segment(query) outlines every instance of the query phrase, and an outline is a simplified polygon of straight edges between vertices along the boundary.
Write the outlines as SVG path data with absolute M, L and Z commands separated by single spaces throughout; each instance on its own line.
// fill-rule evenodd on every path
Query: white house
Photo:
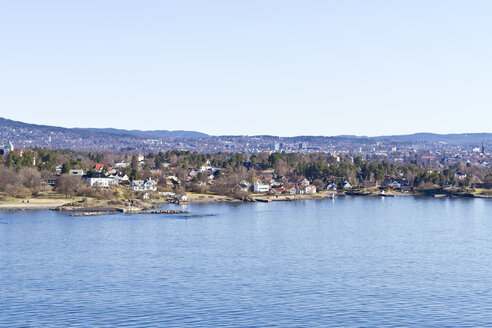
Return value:
M 304 193 L 307 194 L 313 194 L 317 192 L 317 190 L 316 186 L 312 185 L 309 185 L 304 187 Z
M 353 188 L 352 187 L 351 185 L 348 181 L 344 181 L 342 185 L 344 190 L 348 190 Z
M 108 177 L 109 181 L 109 185 L 117 185 L 121 183 L 129 180 L 128 176 L 125 174 L 113 174 L 109 176 Z
M 325 190 L 332 191 L 336 191 L 337 189 L 337 185 L 333 182 L 331 183 L 329 183 L 325 188 Z
M 117 163 L 114 166 L 114 168 L 119 169 L 125 169 L 129 167 L 130 165 L 130 163 L 126 163 L 122 161 Z
M 260 180 L 256 180 L 253 184 L 253 192 L 256 193 L 264 193 L 269 191 L 270 189 L 270 185 L 266 184 L 263 184 Z
M 109 180 L 107 176 L 102 173 L 98 172 L 96 172 L 89 176 L 88 176 L 86 180 L 88 185 L 92 187 L 108 187 L 109 185 Z
M 152 191 L 156 191 L 157 189 L 157 183 L 156 181 L 151 179 L 152 178 L 149 178 L 145 180 L 135 180 L 130 183 L 130 188 L 137 191 L 148 191 L 148 190 Z
M 250 183 L 245 180 L 242 180 L 231 189 L 234 191 L 239 191 L 246 192 L 248 191 L 250 187 Z
M 302 187 L 310 185 L 310 181 L 307 179 L 305 178 L 299 181 L 299 185 L 304 186 Z

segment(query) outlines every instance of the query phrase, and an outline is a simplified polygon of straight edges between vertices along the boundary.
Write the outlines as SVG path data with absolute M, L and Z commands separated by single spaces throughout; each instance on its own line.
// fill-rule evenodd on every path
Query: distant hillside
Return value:
M 237 151 L 255 151 L 271 148 L 272 144 L 279 143 L 291 150 L 299 149 L 299 143 L 306 143 L 301 147 L 313 150 L 330 151 L 337 149 L 349 149 L 356 150 L 365 145 L 375 145 L 381 142 L 386 146 L 391 145 L 403 145 L 427 144 L 427 147 L 444 143 L 451 146 L 478 147 L 484 142 L 486 147 L 492 146 L 492 133 L 439 134 L 429 133 L 420 133 L 405 135 L 381 136 L 374 137 L 347 135 L 333 136 L 311 136 L 281 137 L 269 135 L 247 136 L 243 135 L 219 136 L 210 136 L 204 133 L 193 131 L 179 131 L 157 130 L 151 131 L 129 130 L 110 128 L 67 128 L 26 123 L 0 118 L 0 144 L 10 140 L 18 147 L 23 146 L 95 151 L 110 151 L 115 152 L 128 151 L 132 152 L 157 151 L 176 149 L 204 152 Z
M 24 146 L 93 151 L 110 151 L 114 152 L 143 150 L 152 147 L 152 149 L 173 148 L 173 145 L 181 147 L 186 147 L 188 143 L 199 138 L 209 137 L 207 135 L 199 132 L 191 131 L 134 131 L 115 129 L 73 128 L 67 128 L 27 123 L 0 118 L 0 143 L 4 144 L 8 140 L 12 141 L 16 147 Z
M 423 133 L 415 133 L 415 134 L 372 137 L 375 139 L 382 140 L 392 140 L 399 141 L 416 142 L 437 143 L 442 142 L 459 145 L 459 144 L 464 145 L 474 144 L 479 145 L 483 141 L 488 142 L 492 141 L 492 133 L 474 133 L 452 134 L 445 134 Z
M 176 130 L 172 131 L 168 130 L 151 130 L 147 131 L 137 130 L 129 130 L 109 128 L 76 128 L 73 130 L 82 130 L 87 131 L 108 133 L 122 135 L 131 135 L 148 138 L 202 138 L 209 137 L 209 135 L 199 132 L 194 131 Z
M 161 130 L 146 131 L 136 130 L 129 130 L 109 128 L 67 128 L 52 126 L 34 124 L 21 122 L 3 118 L 0 117 L 0 127 L 3 128 L 25 129 L 43 131 L 64 132 L 79 133 L 85 135 L 92 133 L 119 135 L 132 136 L 136 136 L 146 138 L 199 138 L 208 137 L 208 135 L 204 133 L 193 131 L 175 130 L 177 131 Z

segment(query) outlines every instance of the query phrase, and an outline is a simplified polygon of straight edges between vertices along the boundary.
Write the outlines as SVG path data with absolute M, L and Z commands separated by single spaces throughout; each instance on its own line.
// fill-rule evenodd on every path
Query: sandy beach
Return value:
M 34 199 L 24 200 L 16 199 L 14 200 L 4 201 L 0 201 L 0 210 L 36 210 L 49 209 L 57 207 L 74 201 L 71 199 Z

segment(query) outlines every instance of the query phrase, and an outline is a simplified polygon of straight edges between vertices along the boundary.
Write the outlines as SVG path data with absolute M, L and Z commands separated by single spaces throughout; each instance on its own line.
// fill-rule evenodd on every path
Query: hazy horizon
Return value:
M 492 116 L 490 90 L 492 83 L 491 1 L 414 1 L 407 3 L 384 0 L 367 2 L 313 1 L 184 2 L 152 1 L 141 3 L 126 1 L 87 2 L 27 1 L 3 2 L 0 6 L 0 40 L 4 49 L 0 54 L 0 115 L 13 120 L 54 126 L 154 130 L 192 130 L 214 135 L 273 135 L 286 136 L 309 135 L 351 135 L 368 136 L 409 134 L 427 131 L 440 134 L 489 132 Z
M 284 138 L 293 137 L 313 136 L 314 137 L 341 137 L 345 136 L 362 138 L 367 137 L 382 137 L 397 136 L 419 134 L 429 134 L 448 135 L 485 134 L 492 134 L 492 132 L 487 132 L 485 131 L 479 132 L 447 133 L 438 133 L 426 131 L 422 131 L 413 133 L 405 134 L 397 134 L 367 135 L 346 134 L 328 135 L 284 135 L 262 134 L 211 134 L 196 130 L 185 130 L 181 129 L 177 130 L 161 129 L 146 130 L 136 129 L 126 129 L 113 126 L 114 127 L 93 127 L 89 126 L 85 127 L 77 126 L 70 127 L 66 126 L 58 126 L 50 124 L 42 124 L 42 125 L 54 127 L 73 129 L 111 129 L 120 130 L 149 132 L 154 131 L 165 130 L 173 132 L 178 131 L 186 131 L 204 133 L 210 136 L 246 136 L 251 137 L 263 135 L 267 135 Z M 1 118 L 27 124 L 38 124 L 36 123 L 19 121 L 4 117 L 0 117 Z

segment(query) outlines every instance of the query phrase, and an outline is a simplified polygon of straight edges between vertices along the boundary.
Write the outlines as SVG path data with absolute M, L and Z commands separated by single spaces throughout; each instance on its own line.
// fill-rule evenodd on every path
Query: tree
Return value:
M 139 162 L 137 156 L 133 155 L 132 158 L 131 163 L 130 165 L 131 169 L 136 170 L 138 170 L 139 164 Z
M 222 174 L 221 170 L 216 170 L 218 171 L 215 171 L 213 175 L 214 175 L 214 179 L 219 179 L 223 177 L 223 172 Z
M 13 169 L 6 167 L 1 167 L 0 165 L 0 191 L 6 191 L 8 185 L 15 185 L 19 183 L 19 180 L 17 172 L 16 173 Z
M 129 178 L 131 181 L 138 180 L 140 179 L 138 171 L 136 169 L 132 169 L 130 173 Z
M 19 177 L 24 187 L 28 188 L 33 192 L 35 192 L 39 190 L 41 183 L 41 175 L 39 171 L 33 168 L 23 168 L 19 173 Z
M 62 164 L 62 168 L 61 172 L 62 174 L 65 173 L 69 173 L 69 172 L 72 168 L 71 164 L 70 162 L 66 162 Z
M 325 184 L 324 183 L 321 179 L 315 179 L 312 184 L 316 186 L 318 190 L 322 190 L 323 189 Z
M 57 180 L 55 187 L 55 190 L 62 194 L 66 196 L 66 197 L 73 196 L 77 191 L 83 184 L 82 179 L 78 176 L 72 175 L 62 174 Z

